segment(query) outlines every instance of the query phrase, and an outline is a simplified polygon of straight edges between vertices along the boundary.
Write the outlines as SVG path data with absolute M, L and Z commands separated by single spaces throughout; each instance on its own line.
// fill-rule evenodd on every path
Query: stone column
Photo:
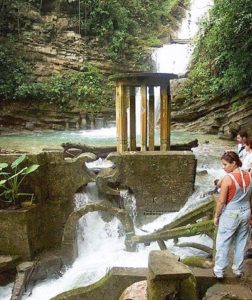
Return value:
M 196 280 L 194 276 L 189 267 L 178 261 L 178 257 L 177 257 L 167 250 L 168 251 L 151 251 L 149 256 L 148 269 L 147 285 L 148 293 L 148 300 L 167 299 L 174 299 L 193 300 L 197 300 L 196 285 Z

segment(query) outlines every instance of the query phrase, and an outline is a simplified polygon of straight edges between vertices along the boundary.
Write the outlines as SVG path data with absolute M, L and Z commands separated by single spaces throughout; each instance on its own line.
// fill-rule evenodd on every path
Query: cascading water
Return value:
M 186 13 L 186 15 L 182 22 L 180 29 L 175 36 L 171 37 L 175 42 L 171 44 L 167 44 L 160 48 L 157 48 L 153 53 L 153 59 L 155 62 L 157 72 L 163 72 L 179 74 L 184 74 L 187 70 L 187 69 L 193 48 L 192 45 L 192 40 L 198 30 L 198 23 L 206 13 L 213 4 L 213 0 L 192 0 L 191 2 L 190 9 Z

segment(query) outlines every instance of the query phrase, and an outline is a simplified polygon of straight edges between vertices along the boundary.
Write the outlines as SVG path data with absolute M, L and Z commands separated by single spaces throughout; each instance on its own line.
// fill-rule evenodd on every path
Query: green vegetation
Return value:
M 0 70 L 3 70 L 0 73 L 0 98 L 3 100 L 23 100 L 44 101 L 58 105 L 61 108 L 68 108 L 72 105 L 78 106 L 92 112 L 100 112 L 104 106 L 109 107 L 112 103 L 111 93 L 107 92 L 112 90 L 110 84 L 97 68 L 92 65 L 87 63 L 82 66 L 80 71 L 76 71 L 72 70 L 57 74 L 51 76 L 47 82 L 35 82 L 32 76 L 32 63 L 26 59 L 24 55 L 22 55 L 15 50 L 14 42 L 12 42 L 7 45 L 0 45 Z
M 14 162 L 9 165 L 6 163 L 0 163 L 0 193 L 1 201 L 15 206 L 20 205 L 21 201 L 21 197 L 25 197 L 29 196 L 32 201 L 34 194 L 21 192 L 22 184 L 23 180 L 28 174 L 32 173 L 38 169 L 39 165 L 35 164 L 28 166 L 30 167 L 24 166 L 20 167 L 26 158 L 26 155 L 22 155 L 17 158 Z
M 216 0 L 213 8 L 210 12 L 210 17 L 202 22 L 202 28 L 197 41 L 197 45 L 194 52 L 191 68 L 189 74 L 189 79 L 183 91 L 185 98 L 200 98 L 208 100 L 213 98 L 230 96 L 237 93 L 241 90 L 251 87 L 252 75 L 252 16 L 252 1 L 248 0 L 239 0 L 235 1 L 223 0 Z
M 173 25 L 171 19 L 172 12 L 176 9 L 179 2 L 186 3 L 189 1 L 167 0 L 112 0 L 108 1 L 94 0 L 61 0 L 61 10 L 65 10 L 75 18 L 75 26 L 82 35 L 89 36 L 97 36 L 101 43 L 107 43 L 110 58 L 114 61 L 130 54 L 132 44 L 136 46 L 144 40 L 146 45 L 150 45 L 153 40 L 153 37 L 165 27 L 168 35 L 168 24 Z
M 32 57 L 26 57 L 16 42 L 22 42 L 22 38 L 34 39 L 34 32 L 33 26 L 37 21 L 46 33 L 46 42 L 53 42 L 58 33 L 54 25 L 43 21 L 41 15 L 51 13 L 58 16 L 68 16 L 69 24 L 69 30 L 73 30 L 81 35 L 95 40 L 104 54 L 112 63 L 129 64 L 129 68 L 139 70 L 150 70 L 151 47 L 161 44 L 160 37 L 169 35 L 170 26 L 175 26 L 175 20 L 180 18 L 183 12 L 178 6 L 186 5 L 189 0 L 112 0 L 108 1 L 100 0 L 55 0 L 51 1 L 39 0 L 0 0 L 0 36 L 3 41 L 0 46 L 0 99 L 7 101 L 15 100 L 44 101 L 57 104 L 61 108 L 67 108 L 71 106 L 79 106 L 92 112 L 98 112 L 107 107 L 111 107 L 112 97 L 112 89 L 106 77 L 96 68 L 90 64 L 86 64 L 78 70 L 72 70 L 53 75 L 44 82 L 38 82 L 34 75 Z
M 27 61 L 23 55 L 19 54 L 15 51 L 13 51 L 14 46 L 14 42 L 10 41 L 7 46 L 6 44 L 0 44 L 0 99 L 16 99 L 16 89 L 24 84 L 28 84 L 30 78 L 29 74 L 30 70 L 29 65 Z
M 82 72 L 72 70 L 51 76 L 47 82 L 42 82 L 26 83 L 19 86 L 16 90 L 15 94 L 17 98 L 21 100 L 32 99 L 39 101 L 43 100 L 48 102 L 57 104 L 61 108 L 69 108 L 74 102 L 76 106 L 83 108 L 92 112 L 100 112 L 104 106 L 109 107 L 111 104 L 112 98 L 108 91 L 103 88 L 105 85 L 108 90 L 109 84 L 98 69 L 90 64 L 83 65 Z

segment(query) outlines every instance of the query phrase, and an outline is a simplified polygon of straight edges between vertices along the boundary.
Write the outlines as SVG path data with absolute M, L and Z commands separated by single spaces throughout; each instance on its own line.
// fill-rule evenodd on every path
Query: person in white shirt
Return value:
M 243 156 L 242 161 L 242 165 L 241 169 L 247 171 L 252 171 L 252 139 L 248 139 L 245 143 L 244 155 Z
M 238 154 L 241 160 L 244 156 L 245 154 L 245 144 L 248 139 L 248 133 L 245 131 L 241 131 L 239 132 L 238 132 L 236 137 L 238 144 Z
M 247 154 L 245 150 L 246 143 L 248 140 L 248 133 L 245 131 L 239 131 L 237 134 L 236 139 L 238 143 L 237 148 L 237 152 L 239 157 L 242 162 L 245 157 L 246 155 Z M 216 187 L 220 188 L 221 184 L 223 178 L 219 179 L 216 179 L 214 183 L 216 186 Z M 227 150 L 224 152 L 233 151 L 231 150 Z M 247 170 L 248 169 L 242 168 L 243 170 Z M 245 161 L 244 166 L 246 163 Z M 247 157 L 246 161 L 248 159 Z

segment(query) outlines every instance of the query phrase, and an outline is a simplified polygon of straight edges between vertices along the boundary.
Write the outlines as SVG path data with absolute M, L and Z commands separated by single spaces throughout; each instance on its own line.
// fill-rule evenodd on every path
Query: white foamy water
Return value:
M 114 166 L 114 163 L 112 161 L 105 159 L 99 158 L 98 160 L 91 162 L 86 162 L 86 166 L 90 169 L 92 170 L 93 169 L 100 169 L 109 168 Z
M 12 289 L 13 287 L 13 283 L 8 284 L 7 286 L 1 287 L 0 285 L 0 300 L 10 300 L 11 296 Z
M 163 72 L 179 74 L 183 74 L 187 71 L 187 67 L 189 63 L 191 55 L 193 49 L 192 42 L 184 44 L 166 44 L 161 47 L 156 49 L 153 53 L 153 59 L 156 64 L 156 68 L 158 72 Z M 190 10 L 186 12 L 186 16 L 183 20 L 180 29 L 175 36 L 172 36 L 173 39 L 190 40 L 195 36 L 198 31 L 198 24 L 199 22 L 213 4 L 213 0 L 192 0 Z

